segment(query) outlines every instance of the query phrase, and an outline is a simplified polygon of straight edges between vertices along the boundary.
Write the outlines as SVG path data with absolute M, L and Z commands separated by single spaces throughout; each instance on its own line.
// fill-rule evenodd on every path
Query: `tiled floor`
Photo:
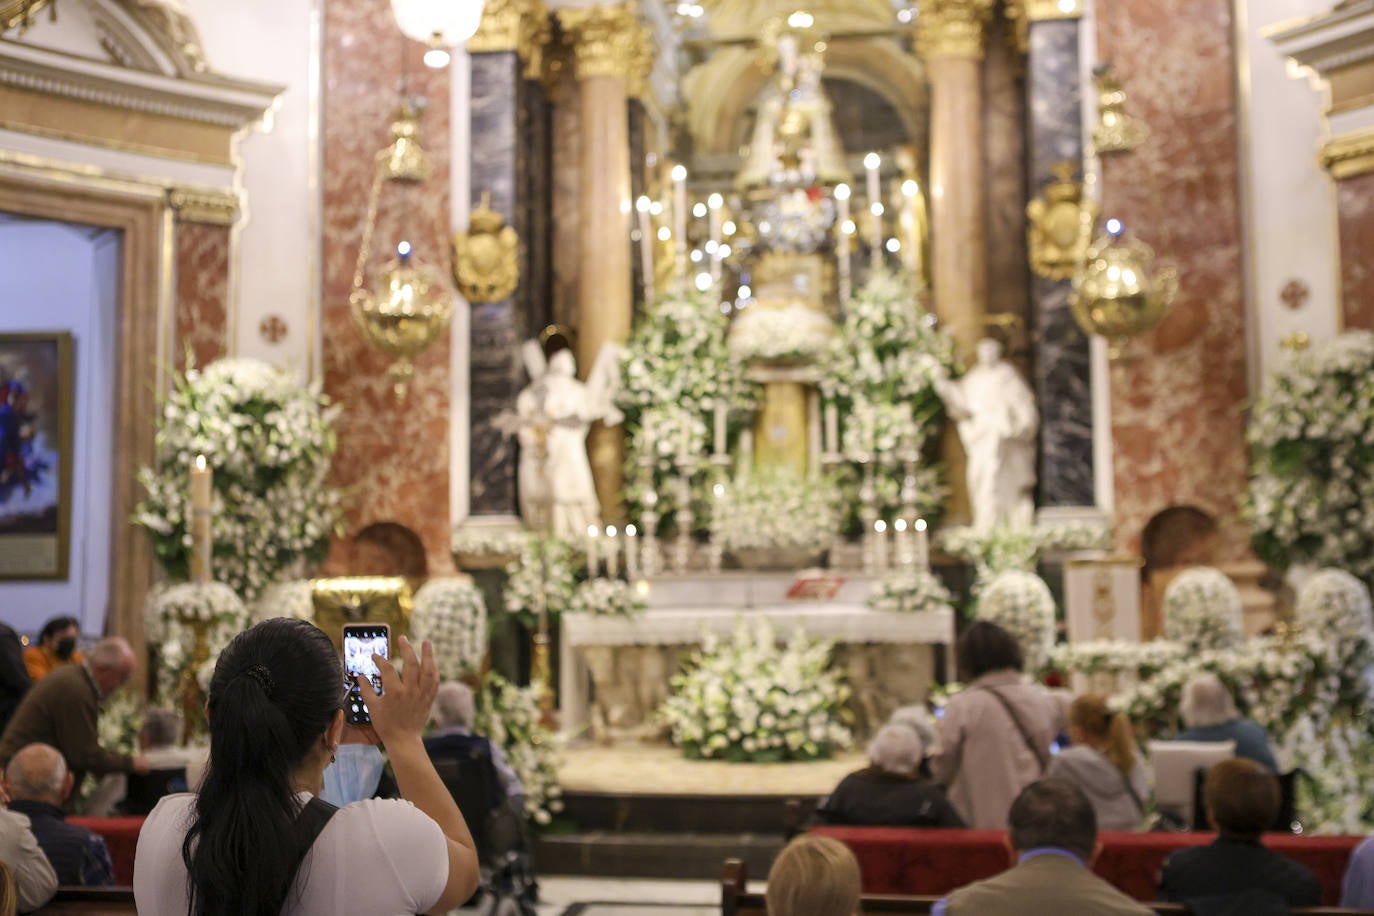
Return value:
M 714 882 L 691 881 L 631 880 L 596 878 L 547 877 L 540 880 L 541 901 L 538 909 L 540 916 L 706 916 L 720 910 L 720 889 Z M 474 911 L 458 910 L 464 916 Z

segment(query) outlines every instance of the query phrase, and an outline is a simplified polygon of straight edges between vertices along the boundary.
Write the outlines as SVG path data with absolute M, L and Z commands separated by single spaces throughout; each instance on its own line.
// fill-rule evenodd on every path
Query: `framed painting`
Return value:
M 66 332 L 0 333 L 0 580 L 65 580 L 69 573 L 72 502 L 73 421 L 75 400 L 72 334 Z

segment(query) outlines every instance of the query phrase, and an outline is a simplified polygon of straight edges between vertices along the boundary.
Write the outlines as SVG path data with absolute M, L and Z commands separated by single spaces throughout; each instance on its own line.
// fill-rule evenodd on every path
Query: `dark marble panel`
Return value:
M 990 315 L 1009 314 L 1021 318 L 1029 329 L 1033 324 L 1028 306 L 1031 301 L 1025 230 L 1024 208 L 1028 193 L 1026 183 L 1026 99 L 1016 53 L 1001 32 L 1003 25 L 997 24 L 988 39 L 983 65 L 983 107 L 985 150 L 984 165 L 987 310 Z
M 1035 277 L 1032 286 L 1032 336 L 1035 346 L 1033 379 L 1042 414 L 1039 465 L 1038 504 L 1042 506 L 1086 506 L 1095 504 L 1092 438 L 1092 410 L 1089 341 L 1068 310 L 1069 282 Z M 1031 23 L 1026 78 L 1028 118 L 1027 158 L 1032 195 L 1037 195 L 1053 175 L 1053 164 L 1063 161 L 1081 162 L 1084 149 L 1081 120 L 1081 87 L 1079 79 L 1079 23 L 1073 19 Z
M 628 129 L 629 133 L 631 201 L 635 201 L 647 191 L 646 142 L 647 112 L 642 102 L 632 98 L 628 104 Z M 635 236 L 631 238 L 632 254 L 630 261 L 632 268 L 632 292 L 634 314 L 637 320 L 645 311 L 643 261 L 639 255 L 640 245 Z
M 552 111 L 550 97 L 539 81 L 522 80 L 519 89 L 518 125 L 519 137 L 516 160 L 519 220 L 517 225 L 522 241 L 522 262 L 521 283 L 518 299 L 526 333 L 533 334 L 553 322 L 552 222 Z

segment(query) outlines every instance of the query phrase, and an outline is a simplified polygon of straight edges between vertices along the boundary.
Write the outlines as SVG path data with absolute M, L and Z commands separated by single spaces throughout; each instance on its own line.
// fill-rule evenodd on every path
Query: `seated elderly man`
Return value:
M 523 815 L 523 787 L 517 774 L 504 757 L 501 748 L 486 738 L 473 734 L 472 728 L 475 717 L 475 698 L 470 688 L 458 682 L 446 682 L 440 685 L 431 709 L 431 718 L 434 728 L 423 743 L 432 758 L 471 756 L 474 752 L 488 756 L 493 766 L 499 790 L 493 797 L 498 799 L 501 794 L 519 803 L 512 802 L 512 807 Z
M 1274 774 L 1252 760 L 1237 758 L 1216 763 L 1207 774 L 1204 801 L 1210 822 L 1218 832 L 1218 838 L 1209 845 L 1177 850 L 1166 859 L 1160 878 L 1160 900 L 1185 902 L 1193 913 L 1242 912 L 1253 914 L 1286 912 L 1287 907 L 1320 905 L 1322 888 L 1314 873 L 1307 867 L 1262 846 L 1261 835 L 1275 820 L 1280 802 L 1279 784 Z
M 61 754 L 54 748 L 45 744 L 31 744 L 21 749 L 11 760 L 5 772 L 6 787 L 11 799 L 10 810 L 27 816 L 39 845 L 51 863 L 61 885 L 105 886 L 114 884 L 111 860 L 104 839 L 89 829 L 66 822 L 62 806 L 71 792 L 74 780 Z
M 923 756 L 922 741 L 913 730 L 902 725 L 890 724 L 880 730 L 868 747 L 871 766 L 847 775 L 817 810 L 816 817 L 820 823 L 863 826 L 941 827 L 963 827 L 964 823 L 947 799 L 943 787 L 919 776 L 919 769 Z
M 1230 692 L 1215 674 L 1207 673 L 1194 676 L 1184 685 L 1179 712 L 1186 729 L 1176 737 L 1180 741 L 1211 742 L 1236 741 L 1236 757 L 1253 760 L 1273 772 L 1277 772 L 1278 768 L 1270 747 L 1268 736 L 1263 727 L 1251 720 L 1240 716 Z

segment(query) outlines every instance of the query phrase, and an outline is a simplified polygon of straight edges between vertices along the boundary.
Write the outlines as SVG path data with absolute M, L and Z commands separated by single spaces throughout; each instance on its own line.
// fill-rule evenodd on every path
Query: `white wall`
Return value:
M 120 252 L 120 234 L 115 230 L 98 230 L 45 221 L 0 221 L 0 331 L 70 331 L 74 338 L 75 399 L 69 577 L 65 582 L 0 582 L 0 618 L 22 632 L 34 632 L 53 616 L 68 615 L 81 619 L 84 635 L 101 636 L 108 608 L 110 578 L 112 483 L 115 413 L 115 356 L 117 332 Z
M 1329 10 L 1333 0 L 1242 0 L 1236 5 L 1243 164 L 1250 383 L 1253 391 L 1281 356 L 1280 342 L 1289 332 L 1304 331 L 1317 341 L 1339 333 L 1341 324 L 1340 259 L 1335 195 L 1332 181 L 1315 160 L 1323 137 L 1321 97 L 1305 79 L 1292 79 L 1285 58 L 1262 33 L 1273 24 Z M 1299 310 L 1290 309 L 1280 298 L 1284 286 L 1296 278 L 1310 289 L 1308 303 Z

